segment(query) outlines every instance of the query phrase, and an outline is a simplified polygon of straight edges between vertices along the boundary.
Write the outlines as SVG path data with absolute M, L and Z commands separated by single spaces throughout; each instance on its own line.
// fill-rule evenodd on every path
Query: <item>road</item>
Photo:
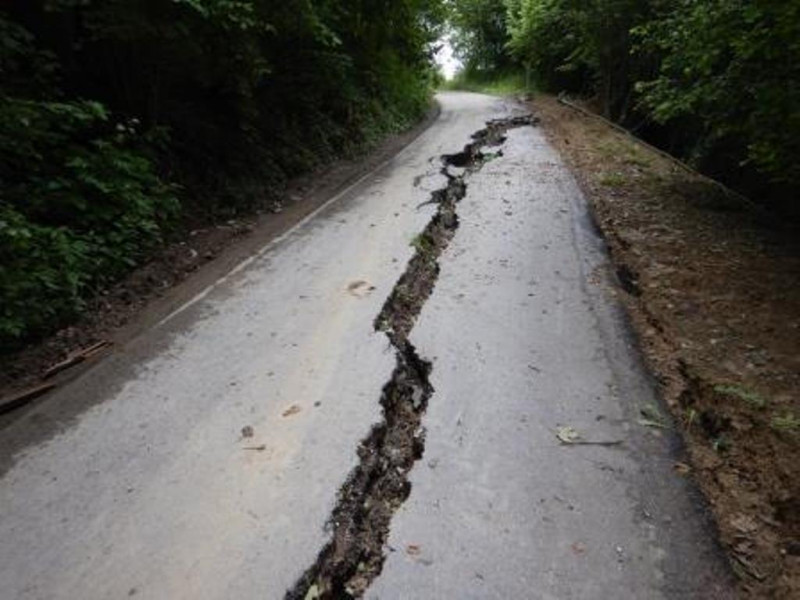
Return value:
M 438 277 L 405 341 L 432 367 L 426 381 L 432 389 L 414 439 L 424 440 L 424 451 L 415 465 L 396 469 L 409 483 L 386 537 L 371 541 L 386 560 L 365 585 L 367 598 L 637 598 L 731 598 L 729 575 L 698 493 L 673 467 L 679 447 L 671 430 L 642 425 L 640 411 L 659 405 L 614 297 L 614 282 L 575 181 L 535 125 L 509 126 L 499 146 L 485 145 L 473 166 L 442 169 L 442 156 L 457 154 L 489 120 L 518 114 L 521 108 L 486 95 L 440 94 L 440 119 L 404 150 L 169 316 L 0 431 L 0 587 L 3 599 L 194 599 L 283 598 L 288 589 L 309 599 L 326 590 L 313 571 L 333 534 L 327 524 L 343 497 L 339 491 L 365 456 L 356 450 L 382 420 L 381 394 L 399 362 L 397 347 L 373 324 L 415 253 L 423 250 L 419 235 L 438 212 L 431 193 L 463 180 L 467 191 L 456 207 L 458 226 L 438 259 Z M 314 575 L 297 587 L 303 573 Z

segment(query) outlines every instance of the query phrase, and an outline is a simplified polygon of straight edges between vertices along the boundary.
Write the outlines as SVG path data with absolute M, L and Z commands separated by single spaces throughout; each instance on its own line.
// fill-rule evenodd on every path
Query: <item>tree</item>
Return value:
M 383 135 L 410 125 L 429 106 L 433 76 L 432 51 L 446 15 L 441 0 L 46 0 L 16 0 L 0 16 L 0 348 L 6 350 L 75 316 L 89 296 L 144 259 L 179 219 L 179 203 L 186 214 L 225 217 L 277 195 L 285 180 L 322 162 L 363 149 Z
M 661 124 L 691 121 L 698 132 L 692 144 L 692 153 L 718 171 L 737 171 L 743 166 L 754 167 L 779 185 L 797 189 L 800 181 L 800 89 L 800 1 L 767 0 L 677 0 L 670 9 L 636 30 L 642 49 L 663 57 L 656 78 L 637 84 L 643 107 Z
M 452 24 L 454 28 L 453 44 L 456 55 L 463 61 L 467 71 L 477 74 L 487 74 L 503 72 L 514 64 L 507 47 L 509 37 L 506 21 L 506 9 L 503 0 L 452 0 L 450 6 Z

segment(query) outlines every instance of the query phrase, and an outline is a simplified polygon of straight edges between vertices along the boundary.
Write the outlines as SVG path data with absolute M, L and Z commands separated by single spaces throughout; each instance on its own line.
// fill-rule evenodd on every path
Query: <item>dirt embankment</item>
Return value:
M 659 382 L 674 419 L 672 425 L 680 429 L 687 444 L 690 465 L 676 464 L 676 476 L 692 476 L 698 481 L 716 517 L 722 542 L 739 579 L 743 598 L 800 598 L 800 331 L 800 230 L 775 220 L 604 123 L 542 96 L 531 103 L 550 139 L 574 171 L 594 211 L 625 291 L 621 292 L 646 357 Z

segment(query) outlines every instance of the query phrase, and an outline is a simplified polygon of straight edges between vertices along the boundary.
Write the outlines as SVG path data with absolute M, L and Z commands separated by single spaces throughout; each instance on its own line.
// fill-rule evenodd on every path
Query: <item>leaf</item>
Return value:
M 562 426 L 557 429 L 556 434 L 557 438 L 564 444 L 573 444 L 579 440 L 580 440 L 581 436 L 574 428 L 567 426 Z
M 672 466 L 676 473 L 683 476 L 687 475 L 691 472 L 691 468 L 688 464 L 681 462 L 677 462 Z
M 300 412 L 301 412 L 302 408 L 296 404 L 294 404 L 284 411 L 282 414 L 283 417 L 288 417 L 296 414 Z
M 304 597 L 304 600 L 317 600 L 321 598 L 320 590 L 318 584 L 315 583 L 310 586 Z

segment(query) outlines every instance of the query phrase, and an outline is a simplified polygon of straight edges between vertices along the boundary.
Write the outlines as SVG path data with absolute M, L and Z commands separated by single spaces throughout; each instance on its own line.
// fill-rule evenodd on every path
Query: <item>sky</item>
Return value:
M 453 55 L 453 50 L 450 42 L 449 37 L 445 36 L 438 41 L 442 46 L 441 50 L 437 54 L 435 59 L 446 79 L 450 80 L 461 65 L 460 61 Z

